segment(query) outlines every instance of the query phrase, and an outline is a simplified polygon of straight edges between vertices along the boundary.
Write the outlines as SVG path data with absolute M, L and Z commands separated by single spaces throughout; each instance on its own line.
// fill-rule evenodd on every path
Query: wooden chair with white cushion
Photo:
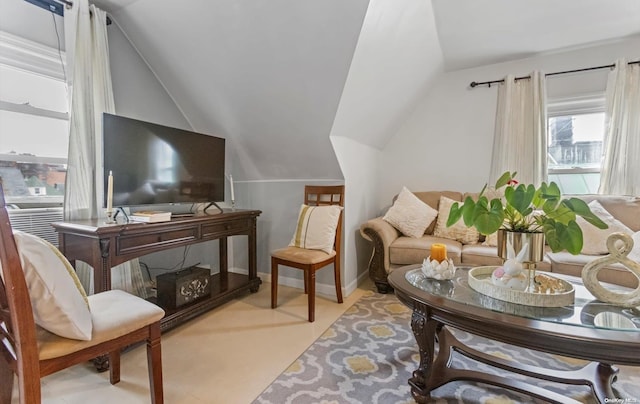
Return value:
M 113 290 L 86 296 L 71 265 L 54 246 L 35 236 L 17 231 L 13 232 L 8 218 L 2 186 L 0 181 L 0 309 L 0 403 L 11 403 L 14 375 L 18 381 L 20 403 L 30 404 L 41 402 L 41 377 L 108 353 L 111 385 L 120 381 L 120 349 L 146 340 L 150 387 L 151 403 L 163 403 L 160 322 L 165 313 L 161 308 L 138 297 L 119 290 Z
M 308 296 L 308 321 L 312 323 L 315 319 L 315 272 L 323 267 L 333 264 L 337 299 L 338 303 L 343 303 L 340 274 L 342 221 L 342 212 L 344 204 L 344 185 L 332 186 L 314 186 L 306 185 L 304 203 L 301 208 L 295 232 L 292 240 L 288 247 L 276 250 L 271 253 L 271 308 L 277 308 L 278 266 L 283 265 L 304 271 L 304 286 L 305 292 Z

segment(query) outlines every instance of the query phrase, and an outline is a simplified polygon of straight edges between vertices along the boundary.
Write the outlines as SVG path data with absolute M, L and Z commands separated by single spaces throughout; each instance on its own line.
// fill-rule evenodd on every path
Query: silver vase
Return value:
M 534 264 L 543 260 L 544 254 L 544 246 L 545 242 L 544 233 L 537 232 L 533 233 L 508 231 L 503 229 L 498 229 L 498 256 L 504 260 L 516 258 L 521 262 L 527 264 Z
M 528 287 L 526 291 L 535 291 L 535 273 L 536 263 L 542 261 L 544 256 L 544 248 L 545 242 L 544 233 L 537 233 L 517 232 L 499 229 L 497 234 L 498 238 L 498 256 L 502 258 L 503 262 L 509 259 L 515 259 L 523 264 L 523 267 L 527 268 L 528 272 Z

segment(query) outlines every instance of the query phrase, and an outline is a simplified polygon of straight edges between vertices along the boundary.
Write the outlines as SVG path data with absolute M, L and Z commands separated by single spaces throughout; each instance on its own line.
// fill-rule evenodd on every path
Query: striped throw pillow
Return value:
M 331 254 L 333 250 L 336 230 L 342 207 L 337 205 L 323 206 L 310 206 L 303 204 L 301 207 L 295 232 L 289 246 L 310 249 L 322 250 L 328 254 Z

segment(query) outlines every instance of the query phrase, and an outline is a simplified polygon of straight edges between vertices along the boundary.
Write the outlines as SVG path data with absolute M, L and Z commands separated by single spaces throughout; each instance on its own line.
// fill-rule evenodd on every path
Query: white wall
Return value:
M 110 58 L 116 113 L 122 115 L 141 120 L 188 130 L 192 130 L 191 126 L 159 81 L 116 24 L 111 24 L 107 29 L 109 42 Z
M 640 58 L 640 36 L 626 40 L 599 46 L 545 55 L 533 58 L 446 73 L 441 76 L 402 128 L 389 142 L 383 153 L 380 165 L 380 198 L 377 205 L 381 208 L 388 205 L 394 195 L 405 185 L 412 190 L 438 190 L 479 191 L 488 178 L 494 128 L 497 87 L 478 87 L 474 89 L 469 88 L 470 81 L 484 81 L 500 79 L 508 74 L 525 75 L 536 69 L 546 72 L 553 72 L 611 64 L 619 57 Z M 548 98 L 604 91 L 607 69 L 596 71 L 549 77 L 547 81 Z
M 65 49 L 64 24 L 63 17 L 52 13 L 47 10 L 41 8 L 22 0 L 0 0 L 0 30 L 54 48 Z
M 420 0 L 371 0 L 368 7 L 332 128 L 331 135 L 353 139 L 361 143 L 381 149 L 391 134 L 395 133 L 411 112 L 416 104 L 425 94 L 434 79 L 443 69 L 443 60 L 437 34 L 431 2 Z
M 418 100 L 422 99 L 443 67 L 442 53 L 439 45 L 431 3 L 420 0 L 370 0 L 331 132 L 331 140 L 345 180 L 344 242 L 343 251 L 343 283 L 348 294 L 354 290 L 359 278 L 367 276 L 367 268 L 372 246 L 359 235 L 360 224 L 370 218 L 378 215 L 377 200 L 379 178 L 376 174 L 379 166 L 380 150 L 391 133 L 395 133 L 410 114 Z
M 375 198 L 378 188 L 378 179 L 375 174 L 380 156 L 380 151 L 373 147 L 362 144 L 352 139 L 343 137 L 331 137 L 342 170 L 345 176 L 345 209 L 343 223 L 344 234 L 343 239 L 343 259 L 342 266 L 343 270 L 342 280 L 347 294 L 351 293 L 357 285 L 359 278 L 368 276 L 367 270 L 372 246 L 360 236 L 359 228 L 362 223 L 372 217 L 378 216 L 377 206 Z

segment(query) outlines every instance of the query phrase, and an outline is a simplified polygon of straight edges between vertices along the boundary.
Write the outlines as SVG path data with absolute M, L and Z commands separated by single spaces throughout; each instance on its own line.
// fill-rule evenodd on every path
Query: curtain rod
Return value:
M 54 0 L 56 1 L 64 4 L 68 7 L 71 8 L 73 5 L 73 1 L 67 0 Z M 111 25 L 112 23 L 112 21 L 108 15 L 106 17 L 106 25 Z
M 545 77 L 564 74 L 595 70 L 615 67 L 615 64 L 607 65 L 592 67 L 570 70 L 565 71 L 555 72 L 545 74 Z M 470 87 L 473 88 L 484 85 L 491 87 L 491 84 L 498 83 L 503 83 L 504 79 L 499 80 L 495 80 L 482 82 L 476 82 L 474 81 L 470 83 Z M 530 74 L 529 76 L 516 77 L 515 80 L 518 80 L 531 78 Z M 640 64 L 640 60 L 638 61 L 628 62 L 628 65 L 636 64 Z

